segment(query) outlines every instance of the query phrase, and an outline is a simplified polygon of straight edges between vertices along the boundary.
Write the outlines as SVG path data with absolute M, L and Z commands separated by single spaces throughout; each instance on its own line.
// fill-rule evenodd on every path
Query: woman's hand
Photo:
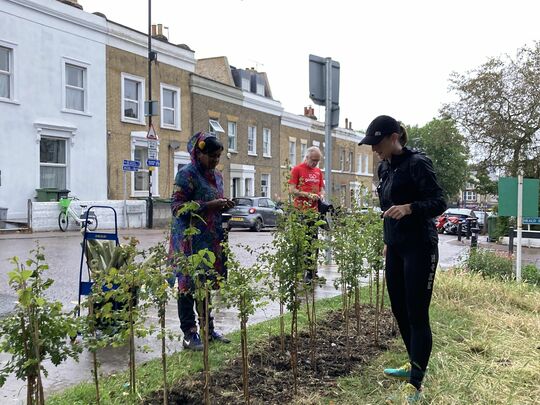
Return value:
M 212 200 L 206 203 L 208 209 L 217 210 L 226 210 L 230 208 L 234 207 L 235 203 L 231 200 L 223 198 L 219 199 Z
M 398 220 L 412 213 L 411 206 L 411 204 L 406 204 L 402 205 L 395 205 L 390 208 L 383 213 L 383 218 L 389 217 Z

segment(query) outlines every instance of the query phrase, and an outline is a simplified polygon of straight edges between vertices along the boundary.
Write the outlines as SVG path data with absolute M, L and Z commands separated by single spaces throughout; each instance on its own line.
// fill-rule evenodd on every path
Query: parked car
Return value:
M 462 228 L 462 234 L 465 234 L 467 229 L 466 226 L 467 222 L 467 218 L 477 218 L 473 210 L 464 208 L 449 208 L 442 214 L 446 219 L 443 226 L 443 232 L 449 234 L 454 234 L 454 235 L 458 233 L 458 226 L 461 222 Z M 444 222 L 439 216 L 437 223 Z
M 482 230 L 487 224 L 487 218 L 488 218 L 492 215 L 490 212 L 480 211 L 474 211 L 474 213 L 478 219 L 478 224 L 480 229 Z
M 283 210 L 277 207 L 275 203 L 270 198 L 264 197 L 243 197 L 239 198 L 234 198 L 235 206 L 225 212 L 231 215 L 227 227 L 229 230 L 233 228 L 247 228 L 258 232 L 265 227 L 273 227 L 277 225 L 277 219 L 279 215 L 283 214 Z

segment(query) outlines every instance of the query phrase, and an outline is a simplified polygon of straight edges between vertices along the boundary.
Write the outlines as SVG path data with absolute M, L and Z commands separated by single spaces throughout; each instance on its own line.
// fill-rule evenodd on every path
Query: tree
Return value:
M 458 95 L 458 101 L 443 106 L 442 113 L 453 118 L 464 130 L 474 149 L 476 160 L 489 168 L 502 169 L 512 176 L 517 176 L 519 169 L 532 171 L 525 176 L 538 175 L 538 167 L 540 163 L 540 91 L 540 42 L 536 42 L 530 47 L 526 46 L 518 50 L 514 59 L 508 55 L 491 58 L 481 66 L 463 74 L 454 72 L 450 78 L 450 89 Z
M 431 158 L 439 183 L 444 190 L 446 199 L 449 200 L 456 196 L 466 183 L 468 176 L 468 150 L 465 138 L 460 133 L 452 120 L 446 119 L 433 119 L 422 127 L 409 127 L 408 130 L 410 146 L 418 149 L 424 152 Z

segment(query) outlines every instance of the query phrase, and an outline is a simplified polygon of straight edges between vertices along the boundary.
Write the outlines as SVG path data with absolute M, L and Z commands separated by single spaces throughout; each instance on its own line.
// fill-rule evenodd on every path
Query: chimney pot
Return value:
M 156 26 L 157 25 L 153 24 L 151 26 L 151 34 L 152 36 L 156 36 Z
M 348 124 L 349 126 L 348 122 L 348 118 L 345 118 L 345 128 L 348 129 Z
M 352 129 L 352 121 L 350 121 L 349 124 L 349 129 L 353 130 Z
M 157 24 L 157 35 L 160 35 L 161 37 L 163 30 L 163 25 L 161 24 Z
M 304 107 L 304 116 L 309 116 L 310 111 L 309 108 L 310 107 Z

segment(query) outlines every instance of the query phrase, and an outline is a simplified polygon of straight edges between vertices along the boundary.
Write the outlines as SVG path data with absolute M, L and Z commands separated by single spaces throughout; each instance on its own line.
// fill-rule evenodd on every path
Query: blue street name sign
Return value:
M 154 167 L 159 167 L 160 165 L 160 160 L 156 159 L 148 159 L 147 162 L 147 166 Z
M 540 217 L 524 217 L 523 220 L 523 224 L 540 224 Z
M 123 161 L 123 171 L 138 171 L 138 170 L 140 167 L 140 161 L 124 160 Z

